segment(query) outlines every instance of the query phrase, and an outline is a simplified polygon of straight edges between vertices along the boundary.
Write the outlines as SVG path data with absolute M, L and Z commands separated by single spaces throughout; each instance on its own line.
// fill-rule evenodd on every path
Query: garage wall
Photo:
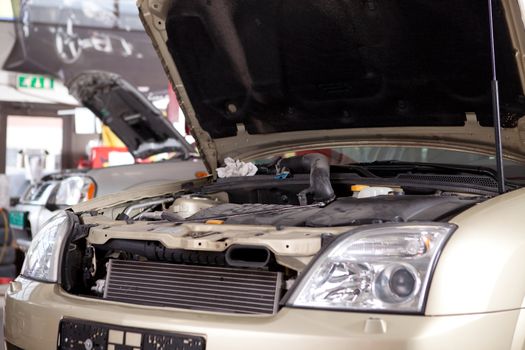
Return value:
M 63 109 L 70 109 L 70 106 L 38 104 L 25 104 L 0 102 L 0 173 L 5 173 L 6 161 L 6 143 L 7 119 L 9 115 L 25 116 L 29 117 L 34 116 L 60 118 L 63 120 L 63 142 L 61 163 L 63 168 L 67 168 L 74 167 L 78 159 L 84 152 L 83 146 L 79 146 L 83 141 L 82 137 L 74 141 L 73 140 L 75 136 L 74 131 L 74 122 L 72 116 L 59 116 L 57 111 Z

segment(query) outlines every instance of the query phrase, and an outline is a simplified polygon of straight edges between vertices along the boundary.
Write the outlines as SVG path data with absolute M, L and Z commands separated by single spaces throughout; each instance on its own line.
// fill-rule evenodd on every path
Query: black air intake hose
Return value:
M 278 168 L 286 168 L 296 173 L 310 173 L 310 187 L 300 192 L 298 195 L 301 205 L 306 205 L 306 194 L 313 194 L 315 202 L 329 203 L 335 199 L 335 194 L 330 181 L 330 165 L 327 157 L 318 153 L 305 154 L 306 155 L 282 159 L 278 164 Z

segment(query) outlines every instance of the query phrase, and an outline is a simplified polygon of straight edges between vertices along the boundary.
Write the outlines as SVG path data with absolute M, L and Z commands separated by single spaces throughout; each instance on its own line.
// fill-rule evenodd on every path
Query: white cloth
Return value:
M 227 157 L 224 161 L 225 163 L 225 167 L 217 168 L 217 173 L 219 178 L 239 177 L 246 176 L 253 176 L 257 173 L 258 169 L 256 165 L 251 162 L 247 163 Z

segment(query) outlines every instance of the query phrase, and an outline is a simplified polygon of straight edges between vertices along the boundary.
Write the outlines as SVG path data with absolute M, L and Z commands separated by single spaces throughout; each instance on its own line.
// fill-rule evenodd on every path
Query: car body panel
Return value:
M 214 138 L 202 127 L 188 91 L 167 45 L 169 38 L 166 22 L 172 1 L 160 1 L 138 0 L 140 12 L 147 31 L 154 43 L 163 64 L 181 101 L 181 107 L 184 111 L 200 149 L 210 170 L 214 170 L 222 161 L 225 156 L 233 156 L 242 160 L 252 158 L 255 153 L 263 153 L 274 148 L 279 148 L 283 145 L 301 145 L 311 141 L 338 142 L 343 135 L 351 137 L 356 143 L 377 140 L 383 142 L 405 140 L 428 142 L 451 148 L 475 146 L 487 150 L 494 145 L 494 138 L 490 134 L 494 131 L 489 127 L 479 127 L 478 118 L 471 110 L 465 110 L 465 125 L 434 127 L 409 126 L 393 127 L 355 128 L 324 130 L 300 131 L 282 133 L 268 133 L 257 135 L 246 131 L 246 127 L 240 121 L 236 127 L 237 136 L 218 138 Z M 503 2 L 511 41 L 517 53 L 514 57 L 522 91 L 525 79 L 523 56 L 518 52 L 525 52 L 525 33 L 521 19 L 521 11 L 517 2 L 505 0 Z M 523 142 L 520 137 L 522 125 L 504 129 L 503 146 L 508 154 L 523 155 L 524 151 Z M 233 29 L 224 24 L 226 32 Z M 197 13 L 196 18 L 203 14 Z M 489 84 L 489 75 L 486 82 Z
M 525 307 L 525 279 L 520 277 L 524 275 L 525 257 L 523 250 L 525 243 L 525 233 L 522 216 L 525 211 L 525 190 L 521 189 L 495 198 L 475 206 L 451 220 L 458 228 L 443 251 L 433 278 L 427 305 L 426 313 L 432 315 L 441 315 L 463 313 L 491 312 Z
M 245 133 L 243 138 L 230 138 L 218 139 L 214 142 L 222 151 L 218 153 L 220 158 L 227 156 L 247 160 L 260 159 L 271 155 L 282 154 L 287 151 L 295 151 L 321 149 L 329 147 L 368 146 L 380 146 L 391 145 L 411 147 L 430 147 L 492 155 L 494 154 L 494 133 L 491 128 L 481 127 L 476 121 L 461 127 L 419 128 L 385 128 L 363 129 L 321 130 L 314 135 L 301 132 L 292 132 L 279 134 L 259 135 L 252 135 Z M 506 129 L 502 131 L 504 139 L 508 141 L 505 150 L 505 158 L 522 162 L 525 160 L 525 144 L 521 137 L 521 130 L 525 130 L 525 121 L 519 121 L 517 129 Z
M 162 183 L 169 183 L 186 179 L 194 179 L 196 172 L 206 171 L 201 161 L 197 159 L 193 159 L 185 161 L 175 159 L 166 161 L 146 164 L 137 164 L 107 168 L 93 169 L 87 172 L 87 175 L 91 177 L 97 184 L 97 196 L 128 190 L 138 186 L 159 184 Z
M 67 294 L 55 285 L 32 281 L 19 277 L 10 287 L 6 294 L 6 312 L 10 320 L 5 329 L 5 340 L 25 349 L 56 349 L 59 321 L 64 318 L 79 319 L 126 327 L 204 336 L 206 340 L 206 350 L 231 349 L 310 349 L 328 348 L 336 350 L 346 350 L 350 348 L 369 349 L 387 348 L 392 350 L 413 349 L 441 349 L 448 348 L 489 350 L 506 348 L 507 349 L 522 349 L 524 329 L 514 328 L 518 319 L 523 318 L 524 310 L 514 310 L 494 313 L 437 317 L 341 312 L 284 308 L 275 316 L 244 316 L 215 313 L 193 312 L 168 308 L 144 307 L 104 301 L 95 303 L 90 299 L 75 297 Z

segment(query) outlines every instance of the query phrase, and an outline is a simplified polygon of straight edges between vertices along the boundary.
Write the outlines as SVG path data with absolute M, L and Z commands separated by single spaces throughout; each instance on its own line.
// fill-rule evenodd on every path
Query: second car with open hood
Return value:
M 524 81 L 522 12 L 518 1 L 466 1 L 212 0 L 140 0 L 141 17 L 180 100 L 212 177 L 137 189 L 83 203 L 57 215 L 40 231 L 30 249 L 21 276 L 11 284 L 6 300 L 6 341 L 13 348 L 175 349 L 349 349 L 441 349 L 445 348 L 516 349 L 524 348 L 525 240 L 521 218 L 525 210 Z M 215 176 L 227 157 L 254 164 L 257 173 L 252 176 Z M 494 67 L 499 75 L 499 93 L 490 86 Z M 502 124 L 494 123 L 493 106 L 498 106 Z M 490 43 L 494 43 L 495 67 L 492 63 Z M 495 137 L 501 129 L 501 145 Z

